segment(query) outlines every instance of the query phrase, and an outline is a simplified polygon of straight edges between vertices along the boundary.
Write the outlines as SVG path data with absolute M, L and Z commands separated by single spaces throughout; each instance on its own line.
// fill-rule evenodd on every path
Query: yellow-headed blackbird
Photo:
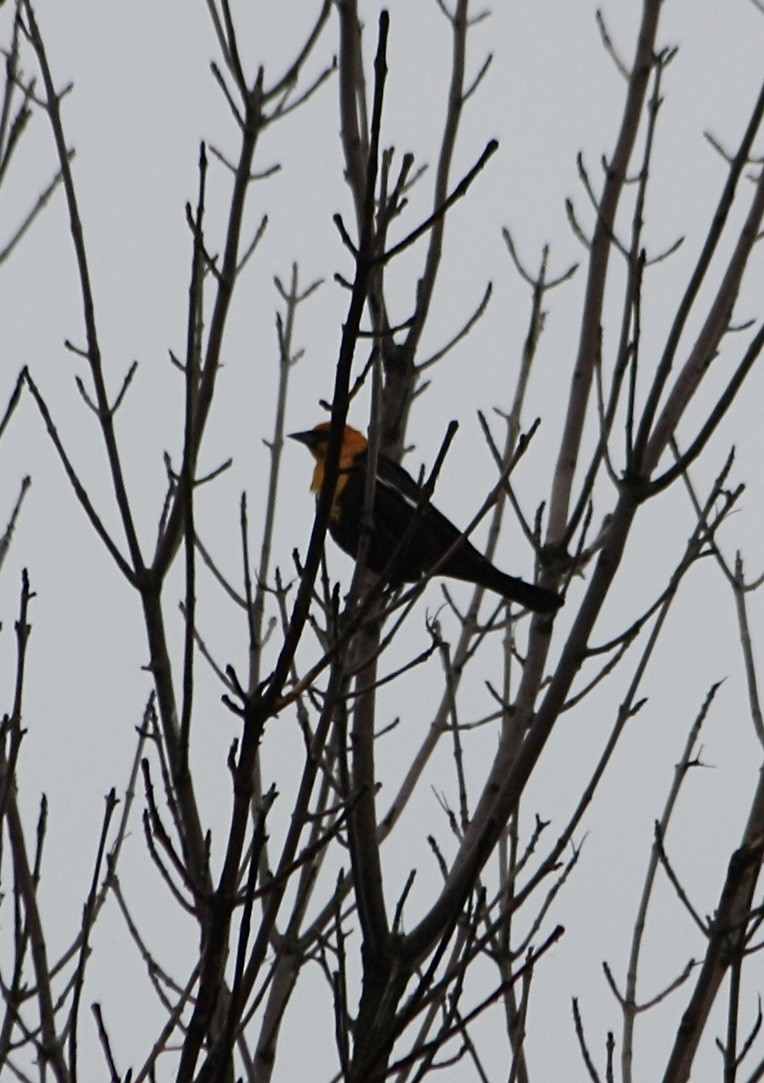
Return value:
M 563 602 L 558 594 L 501 572 L 466 539 L 457 528 L 428 501 L 423 501 L 421 486 L 399 465 L 379 454 L 377 462 L 373 507 L 373 525 L 370 533 L 366 558 L 368 568 L 378 574 L 383 572 L 395 554 L 391 575 L 392 583 L 418 581 L 438 564 L 437 573 L 480 585 L 540 614 L 555 612 Z M 328 525 L 329 532 L 339 547 L 355 559 L 359 547 L 365 496 L 368 442 L 357 429 L 345 426 L 339 460 L 339 472 Z M 290 434 L 291 438 L 306 445 L 316 460 L 310 489 L 318 495 L 321 491 L 331 423 L 325 422 L 308 431 Z M 441 565 L 441 560 L 455 544 L 456 548 Z M 406 533 L 415 518 L 416 522 L 410 537 Z

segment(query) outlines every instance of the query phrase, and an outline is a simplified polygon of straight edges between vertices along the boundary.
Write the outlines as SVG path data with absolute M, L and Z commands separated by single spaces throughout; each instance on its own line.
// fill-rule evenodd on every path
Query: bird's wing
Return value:
M 402 466 L 383 456 L 379 456 L 377 462 L 376 481 L 378 486 L 398 493 L 413 510 L 419 506 L 422 496 L 422 489 L 406 470 Z
M 377 482 L 375 502 L 375 524 L 382 522 L 395 523 L 395 530 L 401 520 L 406 519 L 401 525 L 406 528 L 413 514 L 417 514 L 419 525 L 409 546 L 409 558 L 417 562 L 425 569 L 432 566 L 459 538 L 461 531 L 429 501 L 422 502 L 422 489 L 403 467 L 381 456 L 377 465 Z M 405 502 L 406 516 L 402 515 L 401 498 Z

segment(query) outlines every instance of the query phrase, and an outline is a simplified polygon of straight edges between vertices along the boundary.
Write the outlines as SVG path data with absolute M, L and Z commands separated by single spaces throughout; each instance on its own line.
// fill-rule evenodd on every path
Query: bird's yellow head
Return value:
M 311 484 L 311 492 L 319 493 L 323 483 L 325 462 L 330 438 L 331 422 L 320 423 L 311 430 L 289 434 L 290 438 L 294 439 L 303 444 L 309 449 L 316 461 Z M 346 425 L 344 429 L 339 460 L 339 475 L 335 492 L 335 498 L 342 491 L 347 480 L 347 473 L 354 465 L 358 457 L 367 450 L 368 442 L 365 436 L 353 427 Z

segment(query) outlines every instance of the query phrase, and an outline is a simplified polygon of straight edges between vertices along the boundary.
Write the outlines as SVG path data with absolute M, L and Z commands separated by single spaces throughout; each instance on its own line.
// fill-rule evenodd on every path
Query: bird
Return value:
M 476 584 L 539 614 L 553 614 L 563 603 L 561 596 L 552 590 L 532 584 L 498 570 L 425 496 L 422 487 L 396 462 L 379 453 L 377 457 L 371 526 L 365 565 L 377 575 L 387 572 L 393 585 L 421 580 L 434 569 L 437 574 Z M 339 470 L 328 521 L 328 530 L 337 545 L 356 560 L 363 533 L 362 526 L 369 456 L 367 439 L 358 429 L 345 425 L 339 456 Z M 309 430 L 288 434 L 291 438 L 307 447 L 316 460 L 310 489 L 318 500 L 322 487 L 332 422 L 322 422 Z

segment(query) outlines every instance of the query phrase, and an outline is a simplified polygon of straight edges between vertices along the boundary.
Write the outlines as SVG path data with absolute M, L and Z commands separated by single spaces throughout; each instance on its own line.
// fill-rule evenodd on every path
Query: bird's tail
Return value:
M 519 578 L 511 576 L 492 568 L 491 571 L 498 577 L 492 589 L 503 595 L 508 600 L 513 601 L 535 612 L 542 614 L 550 614 L 556 612 L 563 603 L 562 597 L 557 593 L 549 589 L 530 584 Z
M 509 600 L 540 614 L 550 614 L 556 612 L 563 603 L 562 597 L 554 591 L 528 583 L 520 578 L 502 572 L 487 560 L 481 558 L 453 566 L 456 562 L 447 567 L 447 574 L 473 582 L 497 593 Z

